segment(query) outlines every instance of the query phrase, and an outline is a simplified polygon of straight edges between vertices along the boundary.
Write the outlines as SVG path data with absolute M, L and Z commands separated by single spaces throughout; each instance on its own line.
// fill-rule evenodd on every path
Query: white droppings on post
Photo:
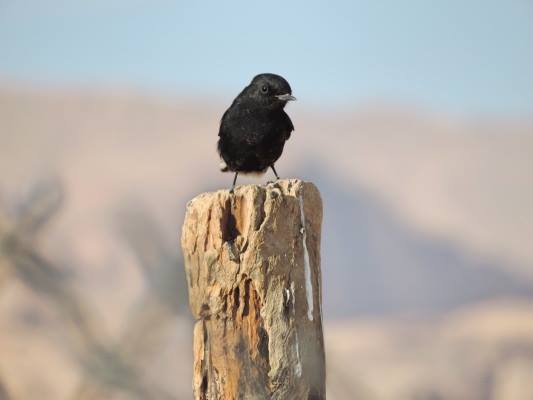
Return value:
M 295 374 L 299 377 L 301 377 L 302 371 L 302 367 L 299 349 L 299 344 L 298 329 L 296 328 L 294 329 L 295 335 L 295 349 L 296 357 L 297 361 L 294 368 L 295 372 Z M 294 282 L 291 282 L 290 291 L 291 289 L 292 299 L 292 307 L 293 315 L 295 315 L 295 287 Z
M 295 338 L 295 342 L 297 362 L 295 366 L 295 374 L 299 377 L 301 377 L 302 373 L 302 368 L 299 351 L 299 340 L 297 331 L 296 330 Z
M 310 262 L 306 239 L 306 230 L 304 209 L 303 200 L 303 194 L 300 194 L 299 200 L 300 204 L 300 213 L 302 229 L 302 238 L 304 254 L 304 270 L 306 291 L 306 295 L 308 308 L 307 313 L 308 318 L 311 322 L 313 319 L 313 310 L 314 306 L 313 301 L 313 290 L 311 277 L 311 273 Z

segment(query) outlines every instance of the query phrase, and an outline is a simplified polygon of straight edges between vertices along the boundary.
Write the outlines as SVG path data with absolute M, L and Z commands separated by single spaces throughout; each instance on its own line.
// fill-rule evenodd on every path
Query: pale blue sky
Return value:
M 69 0 L 0 0 L 0 79 L 14 79 L 21 81 L 83 85 L 122 85 L 180 95 L 195 92 L 201 96 L 226 97 L 237 93 L 257 72 L 273 72 L 282 74 L 290 81 L 296 95 L 309 105 L 355 106 L 371 101 L 384 101 L 424 107 L 439 111 L 464 114 L 533 115 L 533 0 L 359 1 L 318 2 L 314 1 L 211 1 Z

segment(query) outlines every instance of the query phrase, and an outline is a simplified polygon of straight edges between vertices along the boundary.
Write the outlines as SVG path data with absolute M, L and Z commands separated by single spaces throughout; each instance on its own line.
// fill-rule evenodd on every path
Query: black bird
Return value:
M 223 115 L 219 132 L 218 151 L 224 163 L 221 167 L 222 171 L 233 171 L 235 174 L 231 191 L 233 191 L 239 173 L 263 173 L 270 167 L 279 180 L 274 164 L 281 155 L 284 147 L 285 141 L 289 139 L 294 127 L 290 118 L 285 112 L 284 108 L 288 101 L 297 100 L 293 97 L 289 83 L 281 76 L 269 73 L 264 73 L 254 77 L 250 84 L 243 89 Z

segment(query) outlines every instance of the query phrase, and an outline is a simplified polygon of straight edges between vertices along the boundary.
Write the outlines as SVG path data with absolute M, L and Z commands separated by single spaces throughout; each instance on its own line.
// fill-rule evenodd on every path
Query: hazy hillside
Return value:
M 278 167 L 282 175 L 316 181 L 325 199 L 324 266 L 326 307 L 329 316 L 355 313 L 439 311 L 495 295 L 530 294 L 533 277 L 533 198 L 533 124 L 517 121 L 480 122 L 445 120 L 441 117 L 390 108 L 358 110 L 334 116 L 305 112 L 305 99 L 288 108 L 297 128 Z M 0 172 L 4 190 L 17 193 L 33 180 L 47 174 L 57 174 L 65 183 L 68 200 L 55 229 L 51 230 L 47 245 L 53 248 L 68 238 L 71 255 L 90 268 L 92 279 L 108 281 L 107 260 L 121 256 L 113 243 L 110 214 L 131 200 L 147 203 L 164 225 L 168 239 L 176 236 L 186 200 L 200 191 L 229 186 L 231 176 L 218 173 L 215 147 L 218 122 L 225 105 L 202 104 L 198 101 L 160 99 L 121 92 L 105 94 L 96 92 L 80 93 L 5 89 L 0 94 L 0 143 L 2 150 Z M 268 178 L 252 178 L 241 182 L 260 181 Z
M 346 323 L 330 324 L 327 331 L 329 359 L 329 396 L 332 400 L 347 399 L 392 400 L 401 399 L 424 400 L 464 399 L 473 400 L 527 400 L 533 398 L 533 385 L 531 381 L 533 370 L 533 309 L 531 304 L 510 301 L 499 303 L 488 303 L 453 313 L 442 319 L 415 320 L 411 319 L 367 320 Z
M 325 115 L 305 108 L 305 98 L 288 108 L 297 129 L 276 169 L 284 176 L 315 181 L 324 198 L 323 264 L 325 310 L 331 399 L 399 399 L 460 399 L 527 400 L 532 388 L 522 383 L 533 367 L 529 321 L 533 319 L 533 184 L 533 121 L 471 121 L 382 105 Z M 190 327 L 184 318 L 183 292 L 179 292 L 178 234 L 186 201 L 199 192 L 229 187 L 232 176 L 220 174 L 215 149 L 218 121 L 230 98 L 206 104 L 199 99 L 165 99 L 123 91 L 67 91 L 5 87 L 0 90 L 0 207 L 7 216 L 20 216 L 36 182 L 54 182 L 63 189 L 57 212 L 32 244 L 37 252 L 61 269 L 61 280 L 76 294 L 73 298 L 91 312 L 90 324 L 110 345 L 86 360 L 76 347 L 76 334 L 54 304 L 55 272 L 44 291 L 33 278 L 47 271 L 13 268 L 0 256 L 0 384 L 23 400 L 44 392 L 45 398 L 101 398 L 100 386 L 140 392 L 155 385 L 175 398 L 188 398 L 190 375 Z M 138 372 L 113 360 L 120 354 L 142 365 L 142 386 L 130 386 L 126 377 Z M 265 181 L 271 177 L 241 179 L 241 183 Z M 98 363 L 114 365 L 104 375 Z M 133 327 L 152 334 L 138 338 Z M 153 333 L 151 326 L 163 327 Z
M 533 282 L 521 278 L 515 271 L 512 264 L 501 259 L 478 255 L 456 241 L 448 241 L 439 236 L 425 235 L 384 204 L 381 199 L 356 185 L 348 187 L 342 185 L 328 174 L 317 172 L 314 179 L 322 190 L 325 203 L 334 205 L 327 210 L 324 224 L 323 261 L 325 288 L 325 309 L 329 317 L 348 317 L 356 315 L 374 315 L 406 313 L 414 315 L 432 315 L 457 308 L 463 305 L 488 299 L 519 295 L 533 297 Z

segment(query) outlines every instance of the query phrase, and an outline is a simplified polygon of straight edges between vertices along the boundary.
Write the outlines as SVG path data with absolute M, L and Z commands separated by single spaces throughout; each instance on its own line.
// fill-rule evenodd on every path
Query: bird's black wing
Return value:
M 220 121 L 219 133 L 218 134 L 219 137 L 223 137 L 224 135 L 224 122 L 230 110 L 229 107 L 224 113 Z
M 286 112 L 284 110 L 282 113 L 282 118 L 285 126 L 284 133 L 285 140 L 287 140 L 290 138 L 292 130 L 293 131 L 294 131 L 294 127 L 292 122 L 290 118 Z

